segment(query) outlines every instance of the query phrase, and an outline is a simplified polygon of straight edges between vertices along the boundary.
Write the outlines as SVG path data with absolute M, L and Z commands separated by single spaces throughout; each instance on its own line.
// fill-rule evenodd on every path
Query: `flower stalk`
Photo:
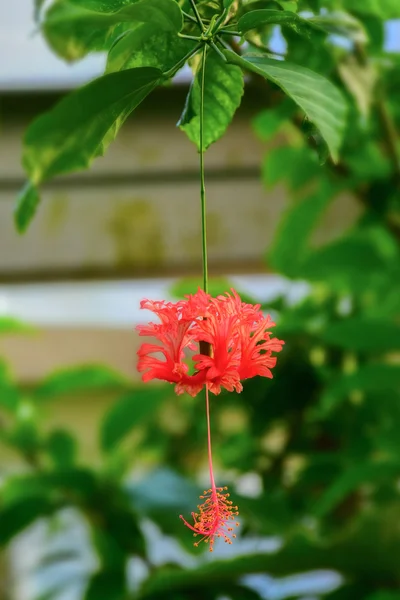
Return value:
M 269 329 L 275 325 L 270 318 L 263 315 L 259 305 L 251 305 L 241 301 L 236 291 L 213 299 L 208 292 L 207 214 L 206 201 L 204 154 L 205 150 L 205 106 L 206 66 L 207 52 L 211 46 L 223 60 L 227 60 L 212 39 L 225 19 L 225 11 L 219 19 L 213 18 L 207 28 L 203 23 L 194 0 L 190 0 L 194 15 L 190 20 L 196 20 L 201 31 L 201 37 L 181 36 L 200 41 L 190 55 L 202 48 L 199 76 L 200 80 L 199 136 L 201 225 L 203 289 L 174 304 L 170 302 L 143 300 L 140 308 L 150 309 L 159 317 L 161 324 L 138 325 L 139 335 L 155 338 L 159 343 L 143 343 L 138 352 L 139 357 L 138 368 L 144 382 L 159 379 L 175 384 L 175 393 L 180 394 L 185 392 L 195 396 L 204 389 L 207 427 L 207 443 L 210 486 L 200 497 L 202 503 L 197 506 L 198 512 L 192 512 L 193 525 L 180 516 L 186 526 L 200 539 L 195 542 L 196 547 L 202 540 L 209 545 L 209 551 L 213 550 L 215 539 L 220 537 L 228 544 L 232 543 L 234 527 L 240 525 L 237 521 L 238 507 L 233 505 L 226 487 L 216 487 L 213 466 L 209 392 L 220 394 L 222 388 L 231 391 L 242 392 L 242 380 L 256 376 L 272 377 L 271 368 L 275 367 L 276 359 L 271 353 L 281 351 L 283 342 L 271 336 Z M 186 361 L 185 350 L 198 351 L 193 356 L 195 374 L 190 374 L 189 366 Z M 158 358 L 161 353 L 165 360 Z

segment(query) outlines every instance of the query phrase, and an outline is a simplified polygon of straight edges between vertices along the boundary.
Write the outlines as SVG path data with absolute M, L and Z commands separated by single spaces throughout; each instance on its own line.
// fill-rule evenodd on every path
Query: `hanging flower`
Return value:
M 138 369 L 144 382 L 154 379 L 161 379 L 175 384 L 176 394 L 188 393 L 193 396 L 197 395 L 205 386 L 216 395 L 223 389 L 239 392 L 243 389 L 241 381 L 258 375 L 272 378 L 271 369 L 276 365 L 276 358 L 271 353 L 281 351 L 284 342 L 271 337 L 270 329 L 275 325 L 269 316 L 265 317 L 260 309 L 260 305 L 253 305 L 242 302 L 236 291 L 214 298 L 200 289 L 195 293 L 176 303 L 145 300 L 141 302 L 141 308 L 149 309 L 159 317 L 160 323 L 137 326 L 140 335 L 154 337 L 158 343 L 143 343 L 138 352 Z M 192 352 L 192 364 L 194 371 L 191 375 L 186 354 Z M 163 358 L 158 358 L 155 354 L 159 354 Z
M 177 303 L 143 300 L 140 308 L 148 309 L 156 314 L 160 322 L 137 326 L 140 335 L 155 338 L 156 343 L 143 343 L 138 352 L 139 357 L 138 368 L 144 382 L 159 379 L 174 383 L 177 395 L 186 392 L 194 397 L 205 387 L 208 446 L 208 457 L 211 487 L 200 498 L 204 502 L 197 507 L 199 512 L 192 512 L 193 525 L 180 516 L 185 525 L 201 538 L 194 543 L 197 547 L 201 541 L 209 544 L 209 551 L 213 550 L 215 539 L 220 538 L 230 544 L 235 536 L 233 527 L 237 525 L 238 507 L 233 505 L 226 488 L 216 487 L 213 470 L 211 443 L 209 390 L 218 395 L 223 387 L 229 391 L 242 392 L 242 380 L 258 375 L 271 378 L 276 359 L 271 353 L 281 351 L 284 342 L 271 337 L 270 329 L 275 325 L 269 316 L 265 317 L 259 306 L 243 303 L 236 291 L 214 298 L 200 289 Z M 188 353 L 192 353 L 190 362 Z

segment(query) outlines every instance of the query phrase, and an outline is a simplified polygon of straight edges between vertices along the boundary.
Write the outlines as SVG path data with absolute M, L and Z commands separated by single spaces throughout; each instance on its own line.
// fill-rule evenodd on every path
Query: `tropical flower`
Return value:
M 138 352 L 138 368 L 144 382 L 159 379 L 174 383 L 177 395 L 186 392 L 195 397 L 204 387 L 206 392 L 206 407 L 208 442 L 208 457 L 211 486 L 200 498 L 203 502 L 197 507 L 199 512 L 192 512 L 193 526 L 180 515 L 184 523 L 199 540 L 194 543 L 197 547 L 201 541 L 209 544 L 209 551 L 213 550 L 215 538 L 221 538 L 230 545 L 235 536 L 233 527 L 237 525 L 238 507 L 233 505 L 226 487 L 216 487 L 213 470 L 211 444 L 209 391 L 219 395 L 223 387 L 229 391 L 242 392 L 242 380 L 258 375 L 272 378 L 271 369 L 276 365 L 276 358 L 271 353 L 281 351 L 284 342 L 271 337 L 270 329 L 275 325 L 269 316 L 264 317 L 259 305 L 253 305 L 243 302 L 235 290 L 215 298 L 199 289 L 195 294 L 186 296 L 184 300 L 174 303 L 162 301 L 143 300 L 140 308 L 149 309 L 157 315 L 160 322 L 137 326 L 140 335 L 155 338 L 156 343 L 143 343 Z
M 198 513 L 192 512 L 192 516 L 194 520 L 193 526 L 184 519 L 181 514 L 180 517 L 186 526 L 194 532 L 194 536 L 203 536 L 193 544 L 197 547 L 201 541 L 208 543 L 210 552 L 212 552 L 215 538 L 222 538 L 227 544 L 232 544 L 231 538 L 237 538 L 233 531 L 233 525 L 239 526 L 239 522 L 237 522 L 238 510 L 238 506 L 233 506 L 233 502 L 229 498 L 230 494 L 227 491 L 227 486 L 218 488 L 214 486 L 205 492 L 199 498 L 204 500 L 203 505 L 198 505 Z
M 271 369 L 276 365 L 276 358 L 271 353 L 281 351 L 284 342 L 271 337 L 270 329 L 275 325 L 269 316 L 265 317 L 260 309 L 260 305 L 253 305 L 242 302 L 236 291 L 214 298 L 199 289 L 197 293 L 175 303 L 160 301 L 142 300 L 141 308 L 149 309 L 157 315 L 161 322 L 156 324 L 141 325 L 137 327 L 140 335 L 155 338 L 158 343 L 143 343 L 139 350 L 138 370 L 143 373 L 142 378 L 145 383 L 153 379 L 161 379 L 175 384 L 176 394 L 188 393 L 193 396 L 197 395 L 205 385 L 213 394 L 219 394 L 222 388 L 239 393 L 242 389 L 242 380 L 259 375 L 272 378 Z M 188 354 L 192 352 L 192 365 L 195 371 L 190 375 Z

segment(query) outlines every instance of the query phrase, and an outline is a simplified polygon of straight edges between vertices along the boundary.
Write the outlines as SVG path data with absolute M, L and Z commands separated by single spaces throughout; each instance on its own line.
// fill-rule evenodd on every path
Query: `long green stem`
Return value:
M 164 72 L 164 78 L 168 78 L 175 74 L 176 71 L 183 67 L 187 60 L 188 60 L 198 52 L 202 45 L 200 42 L 196 47 L 191 50 L 180 60 L 170 69 L 168 71 Z
M 202 21 L 201 17 L 199 13 L 196 5 L 195 0 L 190 0 L 191 6 L 198 24 L 202 32 L 204 32 L 205 28 L 205 27 Z
M 202 238 L 202 250 L 203 272 L 203 287 L 205 292 L 208 292 L 208 268 L 207 245 L 206 208 L 205 178 L 204 159 L 204 107 L 205 85 L 205 73 L 206 63 L 207 47 L 204 43 L 202 54 L 201 75 L 200 113 L 200 184 L 201 208 Z

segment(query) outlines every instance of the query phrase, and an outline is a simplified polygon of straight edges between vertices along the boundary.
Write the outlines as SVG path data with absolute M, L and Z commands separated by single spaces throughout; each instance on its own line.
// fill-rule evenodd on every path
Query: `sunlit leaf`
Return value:
M 138 68 L 110 74 L 100 78 L 79 89 L 66 97 L 51 110 L 36 119 L 28 129 L 24 141 L 23 164 L 34 186 L 56 175 L 87 168 L 95 157 L 102 155 L 128 116 L 159 82 L 162 75 L 158 69 L 150 68 Z M 32 204 L 32 195 L 34 192 L 30 191 L 19 200 L 15 216 L 17 227 L 21 230 L 26 228 L 32 216 L 32 205 L 37 206 L 37 197 Z
M 205 75 L 204 120 L 204 149 L 208 148 L 211 144 L 218 140 L 225 132 L 240 104 L 244 88 L 242 71 L 237 66 L 225 64 L 221 58 L 212 50 L 208 55 L 206 60 Z M 200 139 L 199 134 L 200 122 L 201 70 L 200 66 L 189 92 L 183 114 L 179 122 L 179 126 L 196 145 L 200 150 Z
M 242 33 L 268 25 L 277 25 L 289 27 L 301 35 L 305 35 L 308 37 L 312 34 L 322 33 L 319 27 L 311 21 L 298 16 L 295 12 L 267 9 L 261 9 L 248 12 L 240 18 L 237 27 L 238 31 Z
M 384 20 L 400 18 L 400 7 L 397 0 L 364 0 L 361 3 L 357 0 L 345 0 L 344 7 L 350 12 L 355 12 L 355 14 L 376 16 Z
M 161 32 L 155 32 L 152 24 L 145 23 L 140 25 L 133 30 L 130 30 L 121 35 L 109 51 L 106 72 L 118 71 L 124 69 L 147 66 L 157 68 L 164 72 L 172 68 L 195 47 L 195 42 L 185 39 L 179 38 L 173 33 L 167 31 Z
M 23 322 L 18 319 L 12 317 L 4 316 L 0 316 L 0 335 L 17 334 L 22 334 L 31 333 L 35 331 L 34 327 Z
M 302 108 L 308 118 L 320 132 L 328 147 L 334 161 L 338 161 L 338 155 L 346 124 L 347 107 L 343 95 L 329 80 L 306 68 L 288 62 L 271 59 L 262 55 L 256 56 L 251 55 L 242 57 L 230 51 L 224 51 L 229 62 L 236 64 L 247 70 L 252 71 L 276 84 Z
M 42 26 L 46 38 L 53 50 L 63 57 L 69 60 L 79 59 L 91 51 L 108 50 L 118 36 L 127 29 L 131 29 L 143 24 L 147 24 L 152 36 L 162 32 L 173 32 L 177 34 L 182 27 L 182 14 L 178 5 L 174 0 L 133 0 L 123 3 L 86 1 L 60 0 L 49 8 Z

